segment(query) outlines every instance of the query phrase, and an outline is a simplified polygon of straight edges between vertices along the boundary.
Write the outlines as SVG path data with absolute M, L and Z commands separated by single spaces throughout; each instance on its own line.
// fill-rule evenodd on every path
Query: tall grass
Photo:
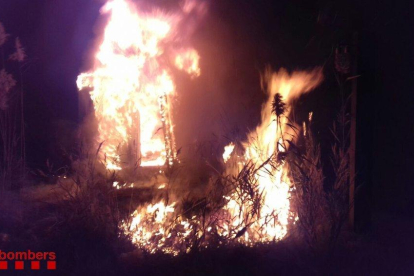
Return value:
M 116 194 L 113 185 L 116 177 L 114 173 L 107 172 L 101 173 L 100 167 L 104 165 L 99 159 L 100 146 L 95 153 L 82 149 L 78 151 L 83 154 L 72 159 L 73 173 L 65 178 L 59 178 L 58 183 L 59 187 L 64 191 L 62 201 L 60 205 L 62 217 L 62 224 L 73 227 L 74 232 L 78 228 L 85 229 L 98 235 L 107 238 L 114 238 L 117 234 L 119 215 L 116 198 Z M 68 182 L 72 185 L 64 185 Z
M 0 22 L 0 49 L 1 55 L 0 84 L 0 140 L 2 150 L 0 158 L 0 188 L 3 193 L 6 189 L 17 188 L 22 179 L 25 175 L 25 165 L 26 161 L 25 148 L 25 130 L 24 107 L 24 97 L 21 66 L 26 57 L 25 52 L 18 37 L 15 42 L 15 52 L 10 55 L 7 60 L 4 47 L 7 41 L 9 36 L 6 32 L 2 24 Z M 19 64 L 20 84 L 17 88 L 17 83 L 14 76 L 7 71 L 11 61 L 17 61 Z
M 311 249 L 316 252 L 333 253 L 338 243 L 338 241 L 346 223 L 350 207 L 348 202 L 349 180 L 349 139 L 348 122 L 345 112 L 345 107 L 343 106 L 332 129 L 333 142 L 329 156 L 331 163 L 330 165 L 333 171 L 333 176 L 328 178 L 324 175 L 324 166 L 322 161 L 320 145 L 314 140 L 310 120 L 304 131 L 304 144 L 302 148 L 298 146 L 293 146 L 288 158 L 288 162 L 290 166 L 293 183 L 292 201 L 291 201 L 293 209 L 297 214 L 299 218 L 295 228 Z

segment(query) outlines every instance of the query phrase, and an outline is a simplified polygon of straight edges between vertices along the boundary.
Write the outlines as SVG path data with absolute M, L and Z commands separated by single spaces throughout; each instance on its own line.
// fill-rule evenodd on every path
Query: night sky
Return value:
M 413 88 L 414 72 L 412 4 L 405 1 L 224 1 L 210 1 L 209 14 L 194 34 L 193 43 L 201 56 L 201 69 L 207 72 L 221 72 L 207 87 L 208 93 L 197 89 L 197 83 L 180 85 L 195 89 L 193 97 L 183 104 L 182 108 L 195 105 L 202 112 L 182 128 L 199 133 L 198 139 L 209 139 L 206 133 L 219 132 L 220 124 L 206 131 L 201 129 L 200 119 L 219 121 L 217 105 L 228 111 L 229 126 L 253 127 L 258 120 L 260 104 L 263 99 L 259 84 L 259 73 L 269 64 L 275 68 L 284 67 L 290 69 L 309 69 L 315 66 L 324 66 L 326 81 L 321 87 L 297 103 L 304 112 L 315 111 L 315 122 L 321 142 L 325 141 L 335 110 L 335 81 L 333 77 L 333 52 L 336 46 L 342 43 L 349 43 L 351 34 L 357 31 L 359 35 L 359 49 L 358 112 L 357 155 L 358 183 L 364 187 L 360 201 L 361 209 L 367 209 L 366 205 L 413 214 L 414 206 L 414 159 Z M 29 57 L 24 66 L 24 83 L 26 100 L 28 163 L 32 169 L 42 168 L 48 158 L 58 165 L 64 164 L 57 149 L 61 143 L 65 144 L 81 120 L 78 111 L 78 94 L 75 81 L 78 74 L 88 68 L 96 35 L 100 30 L 99 9 L 103 1 L 77 0 L 0 0 L 0 19 L 9 34 L 20 37 Z M 234 97 L 240 98 L 242 108 L 234 107 Z M 195 101 L 198 96 L 209 94 L 202 103 Z M 157 1 L 162 5 L 169 1 Z

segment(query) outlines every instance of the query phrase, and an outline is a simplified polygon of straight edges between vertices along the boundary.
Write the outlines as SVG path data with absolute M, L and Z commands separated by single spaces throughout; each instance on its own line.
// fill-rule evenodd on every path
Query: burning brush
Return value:
M 290 209 L 290 195 L 291 183 L 288 167 L 283 157 L 294 137 L 287 126 L 291 100 L 317 87 L 323 78 L 321 68 L 308 72 L 294 72 L 290 74 L 282 69 L 278 72 L 267 71 L 262 79 L 267 86 L 267 100 L 262 107 L 260 125 L 248 135 L 247 140 L 241 143 L 232 143 L 225 147 L 223 158 L 226 168 L 225 173 L 210 180 L 210 189 L 206 197 L 192 204 L 184 204 L 170 189 L 171 178 L 157 187 L 166 192 L 166 196 L 149 204 L 140 205 L 132 214 L 129 220 L 123 221 L 121 227 L 138 247 L 152 253 L 159 251 L 175 254 L 201 248 L 237 242 L 249 245 L 283 239 L 288 234 L 288 223 L 297 217 Z M 132 152 L 139 167 L 161 167 L 167 164 L 171 169 L 176 161 L 172 103 L 176 94 L 175 84 L 167 64 L 171 64 L 193 77 L 200 76 L 199 55 L 193 48 L 167 49 L 170 41 L 180 42 L 178 26 L 185 16 L 194 11 L 201 11 L 196 3 L 187 1 L 182 11 L 175 14 L 165 14 L 161 12 L 143 13 L 131 2 L 124 0 L 112 0 L 105 5 L 101 12 L 110 14 L 104 33 L 102 43 L 98 48 L 92 70 L 79 76 L 77 81 L 79 89 L 89 87 L 98 126 L 99 138 L 103 142 L 102 147 L 102 157 L 108 170 L 121 171 L 128 166 L 124 163 L 126 152 Z M 170 58 L 173 62 L 168 63 L 164 60 Z

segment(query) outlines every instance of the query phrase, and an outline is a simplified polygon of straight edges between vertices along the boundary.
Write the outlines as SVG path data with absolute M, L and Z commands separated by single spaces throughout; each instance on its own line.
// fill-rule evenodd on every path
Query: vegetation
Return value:
M 22 63 L 25 59 L 25 52 L 18 37 L 15 41 L 15 52 L 6 58 L 4 46 L 8 40 L 9 36 L 6 32 L 2 24 L 0 22 L 0 51 L 1 55 L 0 80 L 0 131 L 1 135 L 0 140 L 1 149 L 0 170 L 0 188 L 2 193 L 8 189 L 18 188 L 19 184 L 26 174 L 25 167 L 25 144 L 24 99 L 22 73 Z M 18 71 L 20 75 L 20 84 L 17 89 L 17 82 L 12 74 L 8 72 L 8 67 L 13 67 L 9 64 L 12 62 L 19 62 Z
M 235 175 L 223 173 L 224 169 L 195 159 L 181 165 L 176 164 L 164 172 L 168 183 L 166 192 L 157 192 L 153 187 L 116 189 L 114 182 L 122 182 L 125 176 L 106 171 L 99 157 L 102 144 L 95 150 L 87 150 L 81 145 L 75 153 L 70 154 L 73 166 L 54 171 L 50 165 L 51 174 L 56 175 L 55 186 L 48 183 L 34 187 L 22 187 L 20 179 L 26 176 L 25 153 L 24 98 L 21 69 L 25 54 L 20 42 L 17 38 L 15 44 L 16 51 L 6 59 L 3 52 L 0 76 L 0 125 L 2 150 L 0 164 L 1 211 L 0 216 L 0 246 L 2 250 L 14 250 L 30 248 L 34 250 L 57 251 L 59 268 L 62 275 L 100 275 L 134 274 L 138 271 L 146 275 L 163 275 L 173 270 L 175 274 L 254 275 L 267 273 L 292 274 L 300 273 L 315 274 L 333 273 L 330 266 L 325 266 L 327 259 L 350 274 L 357 265 L 346 259 L 356 250 L 348 244 L 356 243 L 356 238 L 346 233 L 346 221 L 349 209 L 348 191 L 349 175 L 349 148 L 348 119 L 345 102 L 332 129 L 331 164 L 323 164 L 320 146 L 313 135 L 311 116 L 301 133 L 291 121 L 288 126 L 296 133 L 296 137 L 280 142 L 284 150 L 276 152 L 262 164 L 245 163 Z M 128 221 L 133 210 L 157 198 L 163 199 L 167 204 L 175 197 L 174 192 L 182 193 L 178 200 L 179 217 L 173 217 L 173 222 L 183 218 L 189 221 L 191 232 L 185 241 L 187 253 L 174 258 L 161 252 L 150 254 L 145 248 L 137 249 L 121 226 L 122 222 Z M 291 209 L 298 219 L 290 221 L 289 234 L 282 240 L 248 246 L 235 242 L 242 237 L 259 216 L 263 203 L 263 197 L 255 176 L 259 170 L 268 165 L 278 169 L 282 164 L 288 164 L 293 187 L 291 193 Z M 219 235 L 215 225 L 226 218 L 221 212 L 226 203 L 223 197 L 231 194 L 248 210 L 242 217 L 240 224 L 229 230 L 226 235 Z M 271 107 L 278 120 L 278 131 L 282 137 L 281 117 L 286 115 L 286 105 L 277 93 Z M 18 61 L 19 83 L 6 65 L 14 61 Z M 3 45 L 7 42 L 9 36 L 0 23 L 0 50 L 4 51 Z M 183 191 L 198 181 L 203 183 L 201 191 L 184 193 Z M 329 166 L 334 173 L 334 177 L 326 177 L 323 166 Z M 183 230 L 172 222 L 168 230 L 176 233 Z M 143 223 L 154 224 L 156 215 L 150 214 Z M 377 249 L 370 244 L 364 254 L 369 255 Z M 146 177 L 135 171 L 135 176 L 146 182 Z

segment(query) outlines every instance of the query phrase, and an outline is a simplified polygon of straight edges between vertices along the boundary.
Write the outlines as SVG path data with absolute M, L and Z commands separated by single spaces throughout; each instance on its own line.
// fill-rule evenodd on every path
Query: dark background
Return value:
M 299 100 L 298 105 L 303 114 L 314 110 L 314 122 L 317 136 L 324 147 L 329 147 L 329 129 L 337 109 L 338 88 L 334 76 L 333 66 L 334 50 L 339 44 L 350 43 L 350 36 L 357 31 L 359 36 L 358 78 L 357 158 L 358 185 L 362 188 L 357 203 L 357 215 L 366 219 L 374 211 L 389 211 L 407 215 L 414 215 L 414 171 L 412 167 L 414 163 L 414 125 L 412 121 L 414 104 L 413 81 L 414 68 L 412 4 L 407 1 L 221 1 L 210 1 L 208 16 L 202 20 L 192 38 L 194 47 L 200 52 L 202 77 L 192 83 L 183 76 L 178 76 L 178 91 L 182 95 L 181 112 L 188 120 L 179 124 L 180 133 L 178 139 L 183 145 L 195 141 L 209 140 L 238 128 L 244 133 L 258 123 L 261 103 L 264 97 L 260 90 L 259 73 L 269 64 L 274 68 L 285 67 L 289 69 L 309 69 L 316 66 L 324 66 L 325 82 L 320 88 Z M 67 144 L 80 122 L 78 110 L 78 94 L 76 86 L 76 76 L 90 66 L 90 55 L 99 29 L 99 11 L 102 1 L 77 0 L 0 0 L 0 19 L 9 34 L 20 37 L 28 56 L 24 66 L 24 83 L 26 102 L 28 164 L 32 169 L 43 168 L 48 158 L 58 166 L 65 165 L 58 148 Z

